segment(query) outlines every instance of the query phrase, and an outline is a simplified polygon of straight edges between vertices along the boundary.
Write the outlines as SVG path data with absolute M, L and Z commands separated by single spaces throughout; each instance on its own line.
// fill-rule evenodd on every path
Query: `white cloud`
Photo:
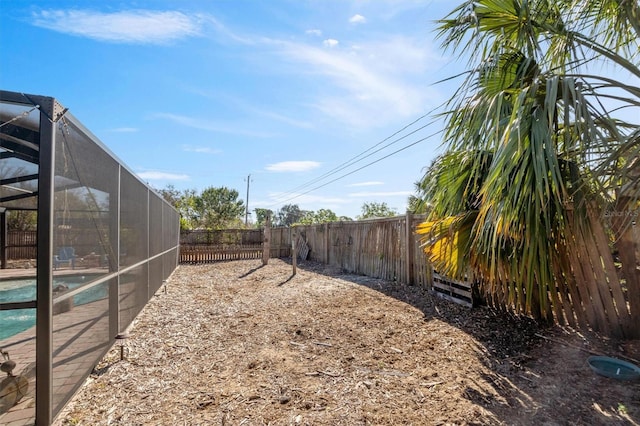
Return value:
M 323 45 L 326 47 L 332 48 L 338 45 L 339 43 L 339 41 L 334 39 L 327 39 L 323 41 Z
M 347 195 L 350 197 L 356 198 L 369 197 L 383 197 L 404 196 L 408 196 L 414 193 L 410 191 L 392 191 L 390 192 L 363 192 L 351 193 Z
M 151 118 L 168 120 L 184 126 L 208 131 L 254 137 L 263 138 L 270 138 L 276 135 L 272 133 L 245 130 L 251 126 L 239 124 L 236 126 L 231 126 L 226 122 L 222 124 L 205 119 L 201 119 L 190 116 L 168 113 L 154 113 Z
M 324 122 L 331 122 L 341 126 L 347 125 L 353 130 L 382 127 L 392 122 L 413 118 L 442 103 L 448 96 L 432 86 L 433 76 L 443 64 L 443 58 L 434 46 L 421 34 L 414 37 L 379 33 L 375 36 L 351 40 L 324 39 L 321 47 L 313 44 L 318 41 L 301 42 L 252 34 L 237 35 L 218 23 L 213 23 L 218 34 L 249 49 L 248 60 L 262 68 L 272 67 L 272 72 L 291 76 L 296 79 L 306 79 L 308 83 L 323 90 L 309 90 L 301 104 L 316 110 L 310 113 L 315 117 L 323 116 Z M 310 29 L 305 32 L 310 35 L 321 35 L 320 30 Z M 278 55 L 274 59 L 268 55 Z
M 437 63 L 427 48 L 417 41 L 401 37 L 358 44 L 357 49 L 330 49 L 316 48 L 307 44 L 278 41 L 271 41 L 280 46 L 280 54 L 288 60 L 303 65 L 295 70 L 300 74 L 304 72 L 317 83 L 319 77 L 326 79 L 325 90 L 310 104 L 324 115 L 338 122 L 347 124 L 355 128 L 362 128 L 382 126 L 391 121 L 421 114 L 432 105 L 442 102 L 442 96 L 434 89 L 427 86 L 427 71 Z
M 347 125 L 354 130 L 381 127 L 391 122 L 412 118 L 443 102 L 449 96 L 440 92 L 438 88 L 429 86 L 433 78 L 429 71 L 437 71 L 444 61 L 429 41 L 419 36 L 413 37 L 394 35 L 383 35 L 378 38 L 367 37 L 362 39 L 340 41 L 330 38 L 325 39 L 322 46 L 313 46 L 314 40 L 307 43 L 256 35 L 236 35 L 216 24 L 217 32 L 228 39 L 259 50 L 260 55 L 251 54 L 251 61 L 264 61 L 266 67 L 277 64 L 273 72 L 287 74 L 297 79 L 306 79 L 315 87 L 323 87 L 320 91 L 309 91 L 303 104 L 315 110 L 311 114 L 342 126 Z M 294 121 L 289 123 L 298 127 L 309 127 L 306 123 L 299 124 Z M 307 34 L 320 35 L 314 30 L 308 30 Z M 277 58 L 264 57 L 275 53 Z
M 270 164 L 265 167 L 266 170 L 274 172 L 299 172 L 312 170 L 320 167 L 321 163 L 314 161 L 286 161 L 277 163 Z
M 353 24 L 357 24 L 366 23 L 367 21 L 367 19 L 363 16 L 359 14 L 356 14 L 349 19 L 349 22 Z
M 383 185 L 384 183 L 385 182 L 377 181 L 368 181 L 366 182 L 355 183 L 351 184 L 345 186 L 350 187 L 359 187 L 374 186 Z
M 189 176 L 185 174 L 180 174 L 170 173 L 158 171 L 147 171 L 143 172 L 136 173 L 141 179 L 146 180 L 189 180 Z
M 187 152 L 191 152 L 209 154 L 218 154 L 222 153 L 222 150 L 209 147 L 194 146 L 188 145 L 184 145 L 183 144 L 182 149 Z
M 184 38 L 200 34 L 200 18 L 192 17 L 176 11 L 160 11 L 136 10 L 107 13 L 85 10 L 44 10 L 33 14 L 33 25 L 67 34 L 103 41 L 118 43 L 147 44 L 163 44 Z
M 126 127 L 122 127 L 118 128 L 114 128 L 109 130 L 110 132 L 121 133 L 132 133 L 137 132 L 140 130 L 138 128 Z
M 322 31 L 319 29 L 309 29 L 304 32 L 308 35 L 317 36 L 322 36 Z

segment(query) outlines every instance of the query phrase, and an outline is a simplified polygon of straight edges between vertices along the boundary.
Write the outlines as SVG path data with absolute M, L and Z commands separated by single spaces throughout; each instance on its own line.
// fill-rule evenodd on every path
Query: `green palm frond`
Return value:
M 425 199 L 433 205 L 429 218 L 422 229 L 425 240 L 434 246 L 426 251 L 431 259 L 454 273 L 461 273 L 460 259 L 465 259 L 485 289 L 503 294 L 503 302 L 543 317 L 549 315 L 548 301 L 558 299 L 548 295 L 558 279 L 571 273 L 563 250 L 571 250 L 574 232 L 589 234 L 590 212 L 602 211 L 614 203 L 616 194 L 636 183 L 640 186 L 640 124 L 622 121 L 617 113 L 620 109 L 640 107 L 640 89 L 633 79 L 640 78 L 638 63 L 639 17 L 637 2 L 622 0 L 576 1 L 564 0 L 477 0 L 463 3 L 438 24 L 443 48 L 469 56 L 470 70 L 442 114 L 446 121 L 445 136 L 448 150 L 428 170 L 423 180 Z M 586 71 L 595 62 L 626 71 L 632 79 L 624 81 Z M 455 259 L 447 263 L 445 253 L 455 253 Z

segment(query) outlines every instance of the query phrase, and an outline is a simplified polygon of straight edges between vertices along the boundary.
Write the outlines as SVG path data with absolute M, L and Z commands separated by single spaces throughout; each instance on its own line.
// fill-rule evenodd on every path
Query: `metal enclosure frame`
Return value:
M 35 328 L 26 331 L 21 340 L 0 339 L 0 347 L 21 354 L 24 359 L 14 359 L 24 364 L 35 359 L 35 425 L 49 425 L 113 344 L 117 335 L 125 330 L 144 306 L 177 267 L 179 247 L 179 216 L 176 210 L 132 172 L 54 98 L 0 90 L 0 252 L 3 271 L 6 266 L 7 214 L 15 210 L 37 210 L 37 254 L 35 274 L 36 286 L 35 300 L 0 301 L 0 311 L 35 309 Z M 75 288 L 57 284 L 55 279 L 80 279 L 84 281 Z M 71 250 L 72 257 L 62 269 L 58 253 Z M 19 345 L 34 340 L 36 345 L 26 349 Z

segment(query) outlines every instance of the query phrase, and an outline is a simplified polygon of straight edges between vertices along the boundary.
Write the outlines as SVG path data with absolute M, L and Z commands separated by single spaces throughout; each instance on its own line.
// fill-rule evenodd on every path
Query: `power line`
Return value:
M 433 124 L 438 120 L 433 120 L 425 125 L 389 143 L 365 156 L 365 154 L 402 132 L 433 113 L 443 105 L 441 105 L 424 114 L 418 118 L 371 147 L 339 165 L 320 176 L 298 186 L 290 190 L 284 192 L 284 195 L 288 194 L 292 194 L 297 191 L 305 188 L 345 169 L 396 143 L 417 132 L 424 129 Z
M 323 175 L 297 187 L 289 191 L 285 192 L 285 194 L 292 193 L 305 188 L 329 177 L 351 166 L 360 162 L 389 147 L 430 126 L 438 120 L 434 120 L 421 127 L 373 151 L 365 155 L 363 155 L 380 144 L 380 143 L 377 144 L 355 157 L 351 160 L 340 165 Z M 397 131 L 394 135 L 398 133 Z M 356 159 L 356 161 L 351 161 Z M 388 140 L 389 138 L 384 139 Z
M 416 145 L 425 141 L 433 136 L 443 132 L 445 130 L 438 130 L 438 131 L 405 146 L 380 158 L 379 158 L 356 169 L 340 176 L 332 180 L 321 185 L 315 187 L 307 191 L 284 200 L 269 205 L 269 207 L 279 204 L 285 203 L 293 200 L 328 185 L 357 172 L 363 169 L 379 162 L 396 154 Z

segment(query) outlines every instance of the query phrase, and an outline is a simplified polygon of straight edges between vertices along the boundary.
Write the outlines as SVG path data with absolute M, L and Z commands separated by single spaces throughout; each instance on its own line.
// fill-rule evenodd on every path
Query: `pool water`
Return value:
M 0 341 L 35 326 L 36 309 L 19 309 L 17 310 L 10 310 L 0 311 Z M 36 279 L 14 279 L 16 280 L 0 281 L 0 303 L 13 302 L 21 302 L 36 300 Z M 108 297 L 108 285 L 100 284 L 74 296 L 73 301 L 74 305 L 81 305 Z M 81 276 L 58 277 L 54 279 L 54 288 L 59 285 L 65 285 L 71 290 L 76 288 L 96 278 L 96 276 L 87 275 Z

